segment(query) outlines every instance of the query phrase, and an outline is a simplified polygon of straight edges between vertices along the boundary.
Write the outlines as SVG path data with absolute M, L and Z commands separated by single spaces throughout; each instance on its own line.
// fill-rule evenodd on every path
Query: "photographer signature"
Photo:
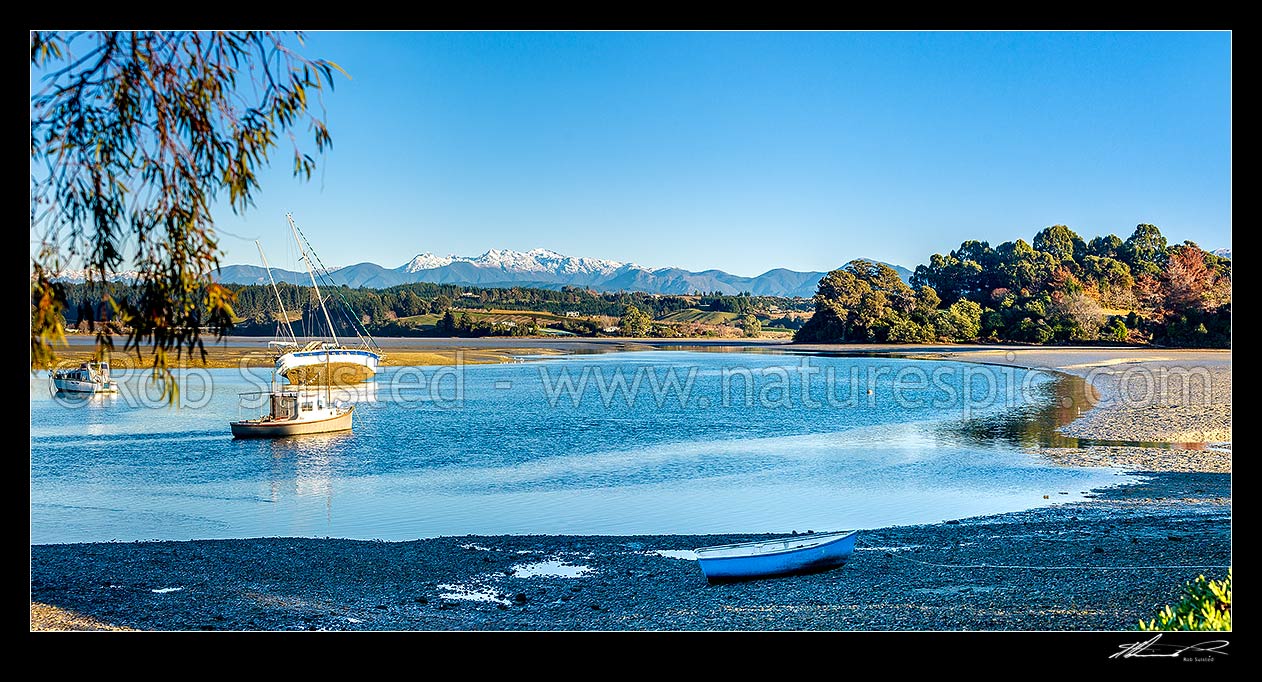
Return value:
M 1119 646 L 1120 651 L 1112 654 L 1109 658 L 1137 658 L 1160 657 L 1177 658 L 1188 652 L 1227 655 L 1223 649 L 1230 643 L 1226 640 L 1210 640 L 1190 645 L 1182 645 L 1164 644 L 1158 643 L 1162 636 L 1158 634 L 1145 641 L 1123 644 Z

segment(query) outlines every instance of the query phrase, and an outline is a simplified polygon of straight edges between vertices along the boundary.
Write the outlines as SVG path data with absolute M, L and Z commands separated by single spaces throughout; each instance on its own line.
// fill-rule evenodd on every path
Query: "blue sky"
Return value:
M 370 261 L 394 268 L 418 253 L 477 255 L 490 248 L 548 248 L 568 254 L 754 275 L 775 267 L 826 271 L 858 255 L 913 266 L 972 237 L 998 244 L 1062 222 L 1087 237 L 1112 232 L 1125 238 L 1140 221 L 1157 224 L 1173 243 L 1190 238 L 1208 249 L 1231 246 L 1231 46 L 1229 33 L 533 33 L 310 32 L 303 54 L 334 60 L 349 72 L 324 99 L 334 144 L 309 183 L 290 176 L 287 147 L 280 149 L 251 210 L 237 217 L 225 207 L 217 214 L 226 264 L 258 262 L 251 238 L 261 238 L 275 265 L 297 266 L 286 240 L 284 213 L 290 211 L 329 265 Z

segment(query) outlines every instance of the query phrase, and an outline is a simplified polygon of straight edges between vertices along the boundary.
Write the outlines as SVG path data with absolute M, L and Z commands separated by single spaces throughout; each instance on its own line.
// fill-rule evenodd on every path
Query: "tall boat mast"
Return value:
M 268 278 L 276 298 L 281 316 L 281 325 L 288 333 L 291 342 L 296 342 L 296 338 L 286 310 L 285 309 L 276 284 L 270 270 L 270 266 L 264 254 L 259 241 L 255 240 L 256 247 L 267 272 Z
M 328 325 L 330 333 L 335 344 L 340 345 L 330 317 L 321 294 L 315 277 L 312 263 L 299 237 L 298 232 L 291 213 L 287 213 L 286 217 L 293 233 L 294 238 L 299 248 L 302 260 L 306 263 L 314 290 Z

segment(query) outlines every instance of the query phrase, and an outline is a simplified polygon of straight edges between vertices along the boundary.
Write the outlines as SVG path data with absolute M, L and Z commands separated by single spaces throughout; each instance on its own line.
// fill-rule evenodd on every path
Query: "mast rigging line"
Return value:
M 360 340 L 378 351 L 382 350 L 366 327 L 358 317 L 357 313 L 346 298 L 341 294 L 340 289 L 327 275 L 329 269 L 323 262 L 309 240 L 292 219 L 291 213 L 287 215 L 290 225 L 302 239 L 308 252 L 313 256 L 320 269 L 319 278 L 324 282 L 326 287 L 334 293 L 344 306 L 340 311 Z M 314 279 L 316 268 L 312 266 L 311 270 Z
M 269 282 L 277 300 L 281 316 L 281 321 L 278 327 L 278 332 L 284 330 L 288 332 L 291 342 L 296 342 L 296 340 L 294 332 L 278 288 L 271 272 L 269 264 L 258 240 L 253 240 L 258 250 L 268 276 Z
M 302 259 L 306 264 L 313 287 L 316 298 L 319 302 L 331 335 L 335 345 L 340 345 L 335 329 L 328 312 L 315 277 L 314 266 L 300 243 L 297 229 L 291 214 L 287 213 L 286 218 L 293 232 L 294 239 L 302 253 Z

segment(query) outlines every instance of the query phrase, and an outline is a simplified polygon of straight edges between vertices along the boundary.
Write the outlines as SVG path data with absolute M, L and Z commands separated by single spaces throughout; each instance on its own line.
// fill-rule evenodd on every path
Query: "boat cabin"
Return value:
M 291 420 L 305 418 L 311 413 L 327 410 L 335 406 L 328 404 L 325 394 L 304 394 L 293 392 L 278 392 L 270 395 L 271 405 L 270 415 L 273 420 Z
M 60 377 L 75 380 L 89 382 L 96 381 L 98 377 L 103 378 L 108 378 L 109 374 L 109 366 L 108 362 L 83 362 L 77 369 L 62 373 Z

